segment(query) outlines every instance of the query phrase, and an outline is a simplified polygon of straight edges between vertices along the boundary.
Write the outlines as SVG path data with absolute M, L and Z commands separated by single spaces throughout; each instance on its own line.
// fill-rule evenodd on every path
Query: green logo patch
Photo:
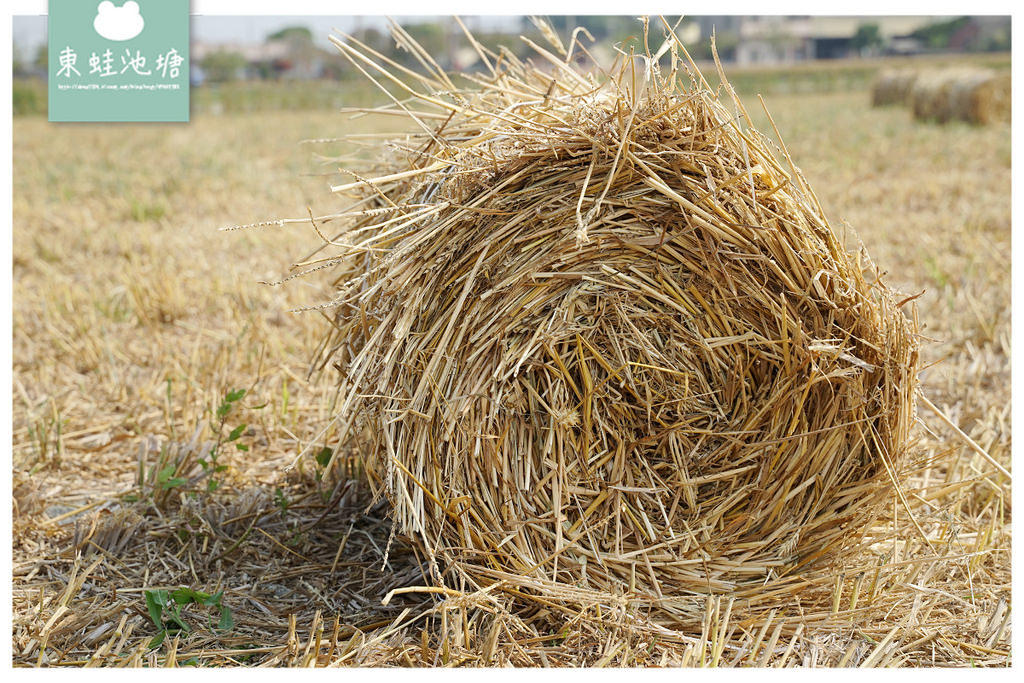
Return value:
M 49 121 L 60 122 L 183 122 L 189 120 L 189 0 L 49 0 L 48 25 L 49 74 Z

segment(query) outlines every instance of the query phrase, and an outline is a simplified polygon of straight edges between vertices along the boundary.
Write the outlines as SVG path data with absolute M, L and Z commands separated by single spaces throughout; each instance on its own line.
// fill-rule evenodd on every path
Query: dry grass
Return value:
M 332 435 L 319 433 L 335 414 L 333 377 L 304 381 L 309 358 L 327 323 L 315 314 L 289 315 L 286 310 L 323 299 L 319 288 L 254 286 L 317 239 L 309 227 L 217 234 L 216 227 L 281 215 L 303 216 L 306 204 L 330 212 L 322 178 L 299 178 L 303 171 L 324 172 L 295 141 L 353 130 L 338 114 L 291 113 L 198 119 L 187 126 L 51 126 L 40 120 L 17 119 L 14 128 L 14 661 L 16 665 L 244 664 L 319 665 L 571 665 L 1007 665 L 1010 661 L 1010 483 L 933 414 L 923 411 L 905 491 L 926 543 L 897 505 L 877 530 L 878 544 L 840 569 L 804 575 L 804 591 L 753 607 L 726 597 L 705 597 L 699 627 L 669 635 L 637 626 L 625 610 L 582 610 L 553 628 L 488 593 L 447 597 L 410 592 L 379 603 L 392 589 L 428 583 L 413 552 L 399 538 L 389 544 L 388 506 L 371 503 L 358 460 L 349 459 L 325 480 L 312 456 Z M 835 225 L 849 220 L 892 286 L 916 295 L 925 336 L 923 393 L 1003 466 L 1010 464 L 1010 126 L 917 125 L 897 109 L 870 110 L 868 92 L 822 96 L 778 98 L 767 102 L 791 152 Z M 211 494 L 197 481 L 194 499 L 181 486 L 164 491 L 137 484 L 140 455 L 150 469 L 162 451 L 183 459 L 216 439 L 211 415 L 227 390 L 250 388 L 228 425 L 250 424 L 240 441 L 251 450 L 226 452 L 222 486 Z M 236 623 L 218 634 L 206 626 L 207 608 L 190 604 L 183 613 L 193 629 L 149 650 L 156 629 L 146 614 L 143 590 L 182 586 L 223 594 Z

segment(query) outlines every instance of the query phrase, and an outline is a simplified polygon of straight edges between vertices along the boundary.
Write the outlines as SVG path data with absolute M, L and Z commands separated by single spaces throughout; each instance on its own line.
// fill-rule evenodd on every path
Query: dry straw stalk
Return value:
M 319 358 L 341 370 L 338 423 L 343 445 L 365 453 L 377 486 L 390 498 L 399 530 L 417 542 L 441 590 L 493 588 L 547 610 L 630 603 L 669 625 L 702 613 L 707 592 L 766 599 L 799 583 L 789 577 L 853 551 L 892 497 L 907 450 L 919 363 L 915 331 L 864 255 L 845 251 L 792 159 L 780 164 L 769 140 L 754 129 L 740 102 L 720 100 L 667 26 L 660 51 L 624 55 L 609 72 L 577 65 L 588 56 L 575 34 L 568 48 L 549 30 L 550 47 L 535 46 L 536 64 L 474 44 L 484 71 L 462 77 L 447 74 L 398 27 L 394 37 L 422 64 L 422 73 L 409 71 L 351 38 L 333 41 L 346 57 L 392 96 L 384 112 L 408 118 L 417 131 L 381 149 L 378 168 L 361 169 L 335 191 L 352 199 L 346 210 L 315 222 L 326 242 L 300 272 L 334 269 L 333 327 Z

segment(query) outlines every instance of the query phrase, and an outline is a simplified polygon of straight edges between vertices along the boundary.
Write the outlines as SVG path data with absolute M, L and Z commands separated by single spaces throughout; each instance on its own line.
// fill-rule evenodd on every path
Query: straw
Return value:
M 434 594 L 475 591 L 500 583 L 500 592 L 544 606 L 589 604 L 624 595 L 665 624 L 689 618 L 684 596 L 749 590 L 772 580 L 792 589 L 787 575 L 840 559 L 858 548 L 865 532 L 897 492 L 913 415 L 918 359 L 915 331 L 865 256 L 848 254 L 830 227 L 804 178 L 790 176 L 772 152 L 773 144 L 721 102 L 674 40 L 667 42 L 670 60 L 688 75 L 663 77 L 654 56 L 625 54 L 613 73 L 582 67 L 555 44 L 528 63 L 479 47 L 490 73 L 447 77 L 424 55 L 428 76 L 401 70 L 353 41 L 331 38 L 343 55 L 391 95 L 387 113 L 407 116 L 415 131 L 378 154 L 376 166 L 349 172 L 355 180 L 332 188 L 353 203 L 336 214 L 341 226 L 316 259 L 335 268 L 332 328 L 317 364 L 340 369 L 339 445 L 370 453 L 371 478 L 393 506 L 396 524 L 430 560 Z

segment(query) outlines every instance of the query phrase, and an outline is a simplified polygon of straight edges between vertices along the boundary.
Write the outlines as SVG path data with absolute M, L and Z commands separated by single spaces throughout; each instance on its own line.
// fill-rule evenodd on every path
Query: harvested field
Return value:
M 1011 662 L 1010 480 L 999 470 L 1010 466 L 1010 125 L 921 127 L 898 109 L 871 109 L 869 91 L 848 93 L 773 97 L 767 103 L 794 159 L 850 249 L 863 243 L 889 286 L 916 300 L 922 332 L 922 392 L 953 424 L 923 408 L 903 473 L 905 505 L 893 498 L 861 554 L 810 572 L 753 603 L 726 595 L 694 596 L 695 624 L 686 630 L 659 630 L 618 604 L 524 609 L 495 591 L 427 593 L 424 562 L 402 538 L 392 538 L 389 505 L 370 496 L 360 452 L 338 451 L 334 469 L 325 468 L 338 434 L 323 431 L 338 411 L 335 378 L 328 373 L 305 380 L 310 358 L 329 323 L 320 313 L 290 314 L 289 309 L 321 302 L 325 291 L 299 279 L 282 288 L 256 285 L 319 241 L 308 223 L 219 234 L 218 227 L 336 209 L 324 185 L 345 182 L 297 141 L 398 125 L 321 111 L 197 118 L 187 126 L 53 126 L 38 118 L 17 118 L 14 125 L 14 567 L 14 665 L 551 665 L 1006 666 Z M 756 128 L 771 131 L 769 121 L 747 100 Z M 343 151 L 329 143 L 311 149 L 329 156 Z

